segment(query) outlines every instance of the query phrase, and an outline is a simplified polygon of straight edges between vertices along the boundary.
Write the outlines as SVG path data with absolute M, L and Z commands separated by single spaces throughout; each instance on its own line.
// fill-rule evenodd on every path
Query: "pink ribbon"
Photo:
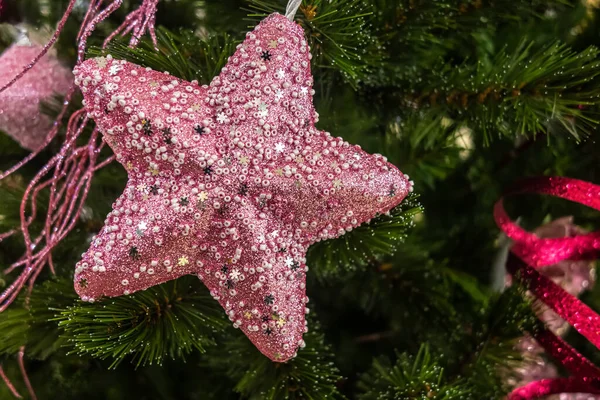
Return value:
M 498 226 L 515 242 L 507 263 L 507 269 L 513 275 L 518 274 L 534 295 L 557 313 L 595 346 L 600 349 L 600 316 L 586 305 L 546 277 L 542 275 L 534 268 L 554 264 L 563 260 L 590 260 L 598 258 L 600 254 L 600 232 L 563 238 L 553 238 L 543 239 L 522 229 L 509 218 L 500 199 L 496 204 L 494 210 L 494 217 Z M 593 364 L 560 338 L 547 330 L 533 332 L 534 337 L 547 352 L 573 375 L 567 378 L 546 379 L 530 383 L 513 391 L 509 396 L 508 400 L 531 400 L 552 394 L 567 393 L 581 393 L 600 394 L 600 369 Z M 537 193 L 551 195 L 580 203 L 600 211 L 600 186 L 574 179 L 562 177 L 541 177 L 523 180 L 505 194 Z

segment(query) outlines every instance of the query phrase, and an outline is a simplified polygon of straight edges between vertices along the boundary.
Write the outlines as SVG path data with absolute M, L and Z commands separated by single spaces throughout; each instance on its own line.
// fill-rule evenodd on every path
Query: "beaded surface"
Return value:
M 272 14 L 251 31 L 221 72 L 207 87 L 109 57 L 87 60 L 73 72 L 85 98 L 85 106 L 128 173 L 128 183 L 122 196 L 116 201 L 102 229 L 75 269 L 75 288 L 83 300 L 95 301 L 104 296 L 126 295 L 187 274 L 197 274 L 224 308 L 234 326 L 241 329 L 264 354 L 276 362 L 290 359 L 303 344 L 302 335 L 306 330 L 305 257 L 308 246 L 317 241 L 335 238 L 399 204 L 412 188 L 412 182 L 381 155 L 373 155 L 313 127 L 318 118 L 312 104 L 312 79 L 310 71 L 310 52 L 301 27 L 278 14 Z
M 32 70 L 12 86 L 0 94 L 0 130 L 4 131 L 19 143 L 22 147 L 34 151 L 43 144 L 46 136 L 52 125 L 51 119 L 40 112 L 39 108 L 41 100 L 50 100 L 54 94 L 64 95 L 71 85 L 73 80 L 71 70 L 61 65 L 51 54 L 46 54 L 30 69 Z M 39 46 L 12 45 L 0 57 L 0 87 L 7 83 L 15 75 L 43 49 Z

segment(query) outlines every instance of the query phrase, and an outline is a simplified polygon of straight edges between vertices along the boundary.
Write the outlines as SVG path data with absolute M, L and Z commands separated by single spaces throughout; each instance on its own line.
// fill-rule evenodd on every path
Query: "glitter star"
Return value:
M 271 293 L 264 298 L 264 303 L 269 305 L 274 303 L 274 297 Z
M 261 58 L 265 61 L 270 61 L 272 56 L 270 52 L 268 51 L 263 51 L 261 55 Z
M 236 281 L 240 278 L 241 274 L 237 269 L 234 269 L 229 275 L 232 280 Z
M 184 275 L 200 275 L 209 291 L 225 309 L 232 322 L 269 358 L 279 361 L 291 359 L 300 344 L 305 330 L 306 268 L 303 261 L 310 245 L 317 241 L 337 237 L 397 205 L 411 190 L 410 181 L 381 155 L 371 155 L 315 127 L 316 111 L 312 104 L 312 96 L 299 96 L 304 86 L 312 93 L 309 52 L 302 27 L 281 15 L 273 14 L 231 56 L 227 68 L 208 85 L 201 85 L 119 60 L 113 76 L 89 59 L 74 68 L 75 81 L 83 93 L 87 111 L 120 162 L 128 166 L 128 182 L 122 195 L 116 200 L 103 228 L 75 268 L 75 282 L 85 279 L 88 286 L 74 285 L 82 300 L 93 301 L 139 291 Z M 285 328 L 279 329 L 275 320 L 270 337 L 264 334 L 259 319 L 262 315 L 271 315 L 275 309 L 285 317 Z M 282 39 L 269 62 L 260 59 L 275 31 Z M 252 63 L 267 70 L 251 77 L 245 69 Z M 143 202 L 136 188 L 143 183 L 149 199 Z M 355 153 L 360 154 L 360 163 L 344 169 Z M 259 325 L 243 323 L 247 309 Z M 101 92 L 105 83 L 114 83 L 110 97 Z M 344 190 L 332 190 L 334 178 L 344 182 Z M 120 102 L 108 113 L 104 112 L 113 98 Z M 394 197 L 388 197 L 390 184 L 397 190 Z M 313 162 L 316 151 L 324 155 L 319 162 Z M 230 261 L 227 272 L 221 272 L 226 259 Z M 284 261 L 288 255 L 294 260 L 289 267 Z M 268 111 L 269 118 L 261 118 L 258 113 Z M 143 220 L 148 224 L 145 232 L 139 225 Z M 188 111 L 195 104 L 202 105 L 194 112 Z M 159 82 L 154 90 L 149 87 L 149 82 Z M 142 119 L 149 121 L 148 129 L 144 130 Z M 300 154 L 305 164 L 294 162 Z M 195 127 L 207 127 L 201 135 Z
M 286 322 L 284 318 L 280 317 L 279 317 L 276 322 L 278 327 L 281 328 L 286 324 Z
M 102 69 L 106 67 L 107 63 L 107 59 L 104 57 L 99 57 L 94 59 L 98 68 Z
M 184 266 L 189 264 L 189 260 L 187 256 L 183 256 L 179 257 L 177 265 L 180 266 Z
M 269 48 L 270 48 L 274 49 L 278 47 L 278 43 L 277 40 L 271 40 L 269 43 Z

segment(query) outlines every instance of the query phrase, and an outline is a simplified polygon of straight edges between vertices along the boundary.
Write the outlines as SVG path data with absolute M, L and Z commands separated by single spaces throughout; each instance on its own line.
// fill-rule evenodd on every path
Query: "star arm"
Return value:
M 89 115 L 94 119 L 105 140 L 113 150 L 118 160 L 129 171 L 135 169 L 138 174 L 147 171 L 165 176 L 179 169 L 185 161 L 186 149 L 200 147 L 211 153 L 215 153 L 215 148 L 222 145 L 222 139 L 212 134 L 214 110 L 205 97 L 207 88 L 192 82 L 188 82 L 157 71 L 107 56 L 87 60 L 75 68 L 75 82 L 80 88 L 84 96 L 84 102 Z
M 313 128 L 306 131 L 302 140 L 295 143 L 291 150 L 295 156 L 288 156 L 275 165 L 273 186 L 277 188 L 279 193 L 274 198 L 272 206 L 276 210 L 287 210 L 281 214 L 305 244 L 337 237 L 380 214 L 385 213 L 397 205 L 413 190 L 411 180 L 379 154 L 369 154 L 356 145 L 352 145 L 327 133 Z
M 275 361 L 285 361 L 294 356 L 298 349 L 303 346 L 302 335 L 306 331 L 305 316 L 307 299 L 305 293 L 306 271 L 305 260 L 306 248 L 296 242 L 292 233 L 284 229 L 278 218 L 268 214 L 244 197 L 231 206 L 223 219 L 219 220 L 223 227 L 221 232 L 214 231 L 217 235 L 226 234 L 232 239 L 227 247 L 209 247 L 200 252 L 199 258 L 209 260 L 220 259 L 220 265 L 205 266 L 198 274 L 212 294 L 220 303 L 235 327 L 241 329 L 263 354 Z
M 361 149 L 314 127 L 318 117 L 312 104 L 313 80 L 310 70 L 310 52 L 301 27 L 278 14 L 272 14 L 248 34 L 219 76 L 212 82 L 208 95 L 218 106 L 217 115 L 218 129 L 230 131 L 230 148 L 236 162 L 254 176 L 255 182 L 264 187 L 260 194 L 267 197 L 268 206 L 286 225 L 286 229 L 295 232 L 297 240 L 307 244 L 320 240 L 336 237 L 398 204 L 413 189 L 409 179 L 380 155 L 370 155 Z
M 156 177 L 149 176 L 138 179 L 130 179 L 125 191 L 113 204 L 113 209 L 106 218 L 104 227 L 92 241 L 91 246 L 76 265 L 75 274 L 75 289 L 84 301 L 95 301 L 105 297 L 111 297 L 129 294 L 169 280 L 175 279 L 183 275 L 196 273 L 203 264 L 196 257 L 200 233 L 208 234 L 213 213 L 212 209 L 200 210 L 196 209 L 195 190 L 184 184 L 176 193 L 161 188 L 161 180 Z

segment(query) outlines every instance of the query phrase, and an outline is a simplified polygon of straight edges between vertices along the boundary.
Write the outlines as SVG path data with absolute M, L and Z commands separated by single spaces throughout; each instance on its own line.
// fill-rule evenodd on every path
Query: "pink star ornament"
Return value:
M 89 59 L 75 69 L 76 82 L 84 94 L 85 106 L 128 174 L 128 183 L 87 252 L 76 265 L 75 289 L 84 301 L 129 294 L 189 274 L 197 274 L 224 309 L 235 327 L 241 329 L 264 355 L 275 361 L 287 361 L 304 345 L 302 335 L 306 330 L 306 249 L 313 243 L 339 236 L 397 205 L 412 189 L 412 182 L 381 155 L 372 155 L 313 126 L 318 118 L 312 104 L 311 55 L 300 26 L 279 14 L 272 14 L 260 23 L 246 38 L 216 78 L 206 87 L 110 57 Z

